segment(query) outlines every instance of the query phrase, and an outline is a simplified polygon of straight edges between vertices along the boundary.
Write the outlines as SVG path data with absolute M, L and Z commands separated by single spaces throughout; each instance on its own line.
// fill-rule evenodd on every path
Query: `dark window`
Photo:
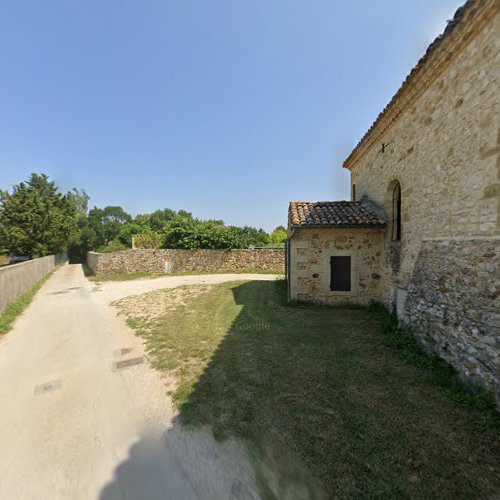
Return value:
M 333 256 L 330 261 L 331 273 L 331 280 L 330 289 L 333 291 L 351 291 L 351 256 Z
M 393 189 L 392 198 L 392 241 L 401 240 L 401 188 L 398 182 Z

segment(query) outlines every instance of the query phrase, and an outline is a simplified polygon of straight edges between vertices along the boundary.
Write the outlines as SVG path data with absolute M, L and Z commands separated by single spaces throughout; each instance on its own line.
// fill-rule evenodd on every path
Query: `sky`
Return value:
M 289 201 L 341 200 L 350 198 L 349 173 L 341 164 L 401 84 L 407 74 L 463 2 L 454 0 L 157 0 L 0 0 L 0 189 L 10 189 L 34 172 L 47 174 L 65 191 L 74 187 L 86 189 L 92 206 L 120 205 L 133 215 L 161 208 L 186 209 L 201 218 L 223 219 L 227 224 L 257 226 L 269 230 L 286 222 Z

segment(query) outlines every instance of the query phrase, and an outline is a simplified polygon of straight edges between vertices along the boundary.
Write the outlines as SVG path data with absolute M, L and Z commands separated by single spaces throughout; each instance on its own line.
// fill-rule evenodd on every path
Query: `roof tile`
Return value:
M 382 217 L 371 208 L 359 201 L 315 202 L 291 201 L 289 207 L 289 227 L 381 227 L 385 226 L 386 222 Z

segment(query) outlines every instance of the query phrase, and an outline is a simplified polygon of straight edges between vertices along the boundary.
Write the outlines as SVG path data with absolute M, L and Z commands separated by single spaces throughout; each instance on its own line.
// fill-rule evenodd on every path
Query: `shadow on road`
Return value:
M 173 428 L 163 435 L 148 435 L 132 446 L 126 460 L 117 468 L 113 480 L 103 489 L 99 500 L 135 499 L 140 500 L 162 500 L 166 499 L 189 500 L 201 498 L 232 498 L 246 500 L 255 500 L 260 498 L 255 488 L 254 474 L 243 447 L 235 440 L 229 440 L 222 443 L 214 440 L 212 433 L 204 429 L 184 429 L 176 423 Z

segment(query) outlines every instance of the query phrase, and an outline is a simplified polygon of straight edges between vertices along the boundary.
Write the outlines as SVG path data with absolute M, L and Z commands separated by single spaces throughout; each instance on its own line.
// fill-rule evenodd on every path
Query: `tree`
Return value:
M 163 238 L 160 234 L 152 232 L 142 233 L 135 235 L 135 240 L 134 238 L 136 248 L 153 249 L 160 249 L 163 245 Z
M 165 247 L 170 248 L 195 249 L 213 249 L 234 248 L 239 247 L 234 234 L 229 228 L 212 221 L 202 221 L 195 219 L 189 219 L 178 217 L 169 224 L 165 232 Z
M 121 243 L 129 248 L 132 246 L 132 236 L 140 234 L 150 233 L 152 232 L 150 226 L 141 226 L 135 223 L 130 223 L 122 226 L 118 234 L 117 238 Z
M 277 226 L 272 232 L 269 236 L 269 242 L 270 244 L 279 245 L 284 244 L 287 238 L 287 232 L 284 226 Z
M 218 249 L 247 248 L 250 246 L 261 246 L 267 243 L 267 232 L 246 226 L 242 228 L 231 226 L 225 226 L 222 220 L 202 220 L 190 218 L 177 217 L 168 224 L 165 231 L 165 247 L 170 248 L 197 249 Z
M 69 245 L 77 239 L 77 214 L 75 206 L 66 195 L 61 194 L 54 182 L 50 181 L 44 173 L 40 175 L 33 173 L 28 181 L 15 185 L 11 193 L 0 189 L 0 246 L 10 252 L 28 256 L 32 258 L 38 255 L 42 256 L 54 253 L 59 253 L 67 250 Z
M 90 227 L 88 217 L 88 203 L 90 198 L 88 194 L 82 189 L 73 188 L 73 190 L 67 193 L 68 198 L 74 206 L 77 213 L 77 237 L 74 242 L 69 248 L 68 251 L 70 262 L 81 262 L 85 260 L 87 251 L 95 248 L 96 240 L 96 232 Z
M 80 189 L 74 188 L 67 193 L 68 198 L 74 205 L 76 210 L 79 217 L 87 217 L 88 209 L 88 203 L 90 199 L 89 195 L 88 195 L 84 189 Z
M 239 227 L 231 226 L 231 229 L 234 235 L 238 242 L 238 248 L 260 247 L 265 246 L 268 242 L 269 235 L 262 229 L 258 229 L 254 227 L 249 226 Z
M 130 215 L 124 211 L 122 207 L 118 206 L 108 206 L 103 209 L 95 207 L 91 210 L 89 212 L 88 216 L 89 226 L 95 234 L 94 248 L 104 245 L 108 245 L 113 240 L 117 237 L 123 225 L 129 223 L 133 220 Z
M 170 222 L 178 217 L 185 219 L 191 219 L 193 218 L 191 213 L 184 210 L 180 210 L 177 212 L 168 208 L 160 209 L 148 214 L 138 214 L 134 220 L 135 223 L 141 226 L 148 226 L 153 232 L 157 232 L 159 233 L 164 231 Z

